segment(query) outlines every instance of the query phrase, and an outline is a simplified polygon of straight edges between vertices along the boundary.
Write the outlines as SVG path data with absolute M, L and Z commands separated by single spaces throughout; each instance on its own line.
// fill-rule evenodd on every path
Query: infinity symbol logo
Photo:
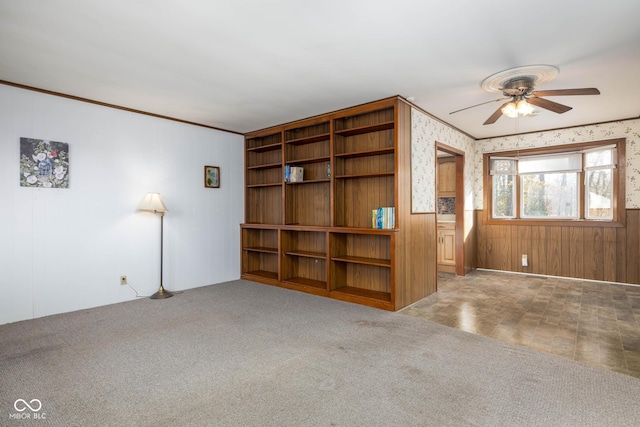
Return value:
M 42 402 L 38 399 L 33 399 L 29 402 L 23 399 L 17 399 L 14 403 L 14 407 L 16 411 L 21 412 L 25 411 L 27 408 L 34 412 L 40 411 L 42 407 Z

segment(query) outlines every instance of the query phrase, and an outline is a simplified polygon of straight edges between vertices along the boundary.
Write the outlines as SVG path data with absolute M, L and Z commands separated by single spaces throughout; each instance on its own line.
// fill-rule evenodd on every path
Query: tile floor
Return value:
M 456 276 L 445 273 L 438 274 L 438 292 L 404 309 L 402 313 L 445 325 L 527 347 L 640 378 L 640 287 L 547 277 L 543 277 L 477 270 L 465 276 Z

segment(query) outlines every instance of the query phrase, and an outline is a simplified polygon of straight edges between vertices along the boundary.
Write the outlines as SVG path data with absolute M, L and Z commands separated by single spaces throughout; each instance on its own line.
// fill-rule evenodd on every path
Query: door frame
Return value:
M 455 206 L 456 210 L 455 233 L 455 274 L 461 276 L 465 275 L 465 237 L 464 184 L 464 175 L 465 153 L 466 152 L 436 141 L 435 148 L 436 168 L 437 166 L 437 152 L 442 151 L 455 156 L 455 163 L 456 187 L 455 191 L 456 199 Z M 437 180 L 436 182 L 436 199 L 437 197 Z M 437 208 L 436 210 L 436 223 L 437 221 Z

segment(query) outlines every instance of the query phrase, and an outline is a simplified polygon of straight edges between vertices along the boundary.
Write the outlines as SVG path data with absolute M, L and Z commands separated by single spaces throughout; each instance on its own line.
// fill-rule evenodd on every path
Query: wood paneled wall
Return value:
M 474 211 L 470 210 L 464 210 L 464 231 L 463 235 L 464 243 L 464 272 L 466 274 L 475 269 L 478 268 L 478 258 L 477 254 L 478 250 L 477 241 L 477 217 L 474 219 Z
M 396 160 L 399 165 L 397 173 L 397 219 L 399 228 L 403 231 L 395 234 L 395 258 L 396 283 L 405 283 L 401 293 L 398 287 L 395 294 L 396 311 L 437 291 L 436 244 L 436 213 L 418 214 L 411 214 L 411 172 L 410 168 L 411 156 L 411 144 L 397 145 Z M 411 125 L 411 107 L 401 101 L 398 105 L 398 113 L 396 130 L 398 141 L 405 141 L 410 140 Z
M 477 241 L 477 263 L 480 268 L 579 278 L 636 284 L 640 284 L 640 210 L 626 210 L 626 227 L 609 227 L 552 226 L 538 225 L 488 225 L 483 223 L 483 211 L 476 211 Z M 529 265 L 524 268 L 521 264 L 522 254 L 527 254 Z

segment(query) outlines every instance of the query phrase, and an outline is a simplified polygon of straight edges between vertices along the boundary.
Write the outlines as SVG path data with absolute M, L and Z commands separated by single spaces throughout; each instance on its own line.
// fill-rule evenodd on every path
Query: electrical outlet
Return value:
M 522 266 L 526 267 L 527 265 L 528 267 L 528 261 L 527 256 L 528 255 L 524 254 L 522 256 Z
M 120 277 L 120 285 L 127 285 L 127 276 L 125 275 L 121 276 Z

